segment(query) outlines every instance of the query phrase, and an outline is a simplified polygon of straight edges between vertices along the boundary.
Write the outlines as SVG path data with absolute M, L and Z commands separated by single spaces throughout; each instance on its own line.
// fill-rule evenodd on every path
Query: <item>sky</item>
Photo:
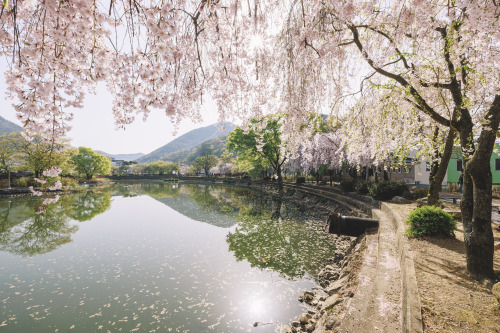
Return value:
M 74 110 L 74 118 L 71 124 L 73 129 L 67 134 L 72 140 L 71 144 L 76 147 L 83 146 L 113 154 L 142 153 L 147 154 L 191 130 L 217 123 L 218 115 L 215 104 L 209 100 L 202 111 L 203 123 L 194 123 L 188 119 L 182 121 L 175 136 L 173 135 L 174 127 L 166 116 L 163 111 L 159 110 L 152 111 L 145 123 L 140 115 L 132 124 L 127 126 L 125 130 L 117 130 L 115 126 L 112 111 L 112 97 L 103 86 L 98 89 L 97 95 L 87 95 L 83 108 Z M 6 98 L 6 85 L 4 75 L 6 68 L 5 63 L 0 62 L 0 97 L 1 104 L 0 115 L 6 119 L 18 125 L 22 125 L 16 117 L 12 101 Z

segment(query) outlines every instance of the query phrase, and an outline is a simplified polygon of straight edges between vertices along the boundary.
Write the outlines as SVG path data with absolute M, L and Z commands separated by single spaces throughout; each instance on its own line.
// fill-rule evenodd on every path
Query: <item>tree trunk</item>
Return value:
M 276 170 L 277 175 L 278 179 L 278 183 L 281 184 L 282 184 L 283 179 L 282 178 L 282 172 L 281 165 L 278 163 Z
M 494 243 L 491 224 L 492 178 L 490 163 L 492 151 L 494 146 L 500 120 L 500 95 L 497 95 L 485 118 L 487 122 L 483 127 L 475 150 L 473 139 L 472 120 L 468 112 L 463 112 L 460 121 L 460 138 L 462 150 L 464 171 L 463 184 L 463 193 L 461 202 L 462 220 L 464 227 L 464 237 L 466 248 L 467 271 L 475 278 L 484 279 L 494 279 L 493 261 Z
M 438 205 L 439 193 L 441 190 L 441 186 L 446 173 L 450 158 L 451 158 L 455 136 L 455 130 L 452 128 L 450 128 L 447 137 L 443 154 L 442 154 L 440 162 L 435 161 L 432 165 L 431 173 L 429 177 L 429 185 L 430 183 L 427 199 L 428 197 L 428 205 Z M 439 154 L 436 149 L 435 159 L 439 158 Z
M 356 166 L 349 169 L 349 174 L 353 179 L 357 179 L 357 168 Z

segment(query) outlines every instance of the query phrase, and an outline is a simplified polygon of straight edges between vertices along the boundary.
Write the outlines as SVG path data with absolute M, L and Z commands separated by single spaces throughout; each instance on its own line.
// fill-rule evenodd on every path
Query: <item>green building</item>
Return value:
M 447 172 L 447 183 L 458 183 L 458 179 L 460 174 L 460 170 L 462 169 L 462 161 L 459 150 L 454 152 L 452 156 L 448 165 Z M 500 143 L 496 143 L 496 148 L 493 152 L 490 161 L 490 166 L 492 173 L 492 184 L 496 185 L 500 185 L 500 156 L 495 150 L 500 151 Z

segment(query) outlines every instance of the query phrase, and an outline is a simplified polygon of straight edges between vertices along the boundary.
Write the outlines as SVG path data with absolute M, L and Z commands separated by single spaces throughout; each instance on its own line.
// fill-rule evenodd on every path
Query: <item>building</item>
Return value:
M 120 167 L 123 166 L 125 161 L 124 160 L 120 160 L 112 159 L 111 164 L 112 162 L 113 167 L 114 166 Z
M 462 170 L 462 159 L 460 155 L 460 151 L 458 148 L 452 155 L 448 166 L 447 173 L 447 183 L 458 183 L 458 179 L 460 175 L 460 170 Z M 496 142 L 496 146 L 492 153 L 490 161 L 490 166 L 492 174 L 492 185 L 500 185 L 500 156 L 498 153 L 500 149 L 500 144 Z
M 415 185 L 423 186 L 424 187 L 429 186 L 429 178 L 431 170 L 431 161 L 422 157 L 420 157 L 420 159 L 414 163 L 415 174 L 414 175 Z M 448 184 L 447 175 L 446 173 L 443 179 L 442 186 L 446 187 Z

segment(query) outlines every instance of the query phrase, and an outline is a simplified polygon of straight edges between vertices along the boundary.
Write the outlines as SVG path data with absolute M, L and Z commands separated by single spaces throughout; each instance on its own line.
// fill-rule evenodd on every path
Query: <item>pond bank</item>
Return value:
M 354 237 L 331 235 L 336 249 L 330 258 L 325 261 L 324 266 L 316 277 L 316 281 L 319 286 L 310 290 L 304 291 L 297 301 L 306 303 L 309 307 L 308 311 L 302 314 L 288 325 L 281 326 L 281 333 L 318 332 L 327 332 L 338 331 L 343 319 L 347 313 L 358 286 L 359 282 L 358 278 L 362 265 L 367 242 L 367 236 Z M 328 216 L 331 212 L 337 212 L 343 215 L 358 216 L 364 216 L 363 212 L 348 204 L 342 204 L 337 200 L 331 200 L 325 196 L 312 194 L 297 188 L 286 187 L 280 191 L 274 184 L 257 183 L 249 186 L 262 191 L 270 192 L 274 195 L 281 196 L 308 211 L 315 218 L 326 223 Z M 371 242 L 376 241 L 376 233 L 368 236 Z M 324 225 L 320 224 L 318 232 L 323 232 Z
M 352 299 L 358 286 L 358 276 L 363 260 L 363 253 L 366 246 L 366 236 L 361 236 L 356 239 L 350 238 L 348 241 L 346 235 L 339 237 L 339 246 L 332 257 L 325 262 L 325 266 L 317 276 L 317 280 L 321 287 L 311 291 L 306 291 L 299 297 L 298 301 L 308 304 L 311 308 L 306 312 L 301 314 L 297 320 L 291 322 L 289 326 L 283 326 L 280 333 L 317 332 L 325 332 L 334 331 L 340 327 L 341 323 L 349 308 Z M 347 246 L 342 249 L 342 245 Z

